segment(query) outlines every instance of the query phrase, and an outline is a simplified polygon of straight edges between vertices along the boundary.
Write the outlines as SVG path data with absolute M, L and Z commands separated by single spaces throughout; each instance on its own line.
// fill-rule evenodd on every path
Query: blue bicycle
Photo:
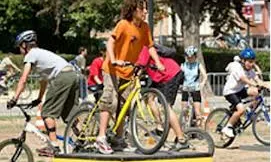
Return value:
M 252 128 L 253 134 L 258 141 L 263 144 L 269 146 L 270 144 L 270 105 L 266 103 L 265 104 L 264 93 L 267 89 L 261 88 L 259 95 L 256 99 L 257 103 L 257 107 L 250 111 L 246 111 L 245 116 L 240 118 L 234 126 L 234 131 L 235 135 L 241 134 L 242 132 L 252 124 Z M 212 137 L 214 141 L 216 147 L 221 148 L 225 148 L 232 144 L 236 136 L 232 138 L 227 137 L 222 133 L 222 129 L 226 126 L 230 118 L 236 109 L 230 107 L 230 109 L 224 108 L 218 108 L 212 111 L 209 115 L 206 121 L 205 125 L 205 129 Z M 253 99 L 249 99 L 242 102 L 245 104 L 250 103 L 254 101 Z

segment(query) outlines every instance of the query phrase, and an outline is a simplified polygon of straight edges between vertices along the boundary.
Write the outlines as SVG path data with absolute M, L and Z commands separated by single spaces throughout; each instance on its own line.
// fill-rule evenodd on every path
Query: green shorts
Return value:
M 79 99 L 79 80 L 77 76 L 76 72 L 71 71 L 69 72 L 61 72 L 58 74 L 56 78 L 51 81 L 50 81 L 49 85 L 43 106 L 42 110 L 41 115 L 44 118 L 48 117 L 53 118 L 57 118 L 61 117 L 65 123 L 67 123 L 71 117 L 76 111 L 78 109 Z

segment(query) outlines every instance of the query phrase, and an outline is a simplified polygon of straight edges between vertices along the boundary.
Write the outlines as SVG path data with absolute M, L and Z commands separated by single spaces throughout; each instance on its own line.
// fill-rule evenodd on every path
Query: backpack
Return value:
M 162 45 L 156 44 L 154 44 L 154 48 L 155 48 L 159 56 L 164 57 L 168 57 L 173 58 L 176 54 L 176 49 L 174 48 L 170 48 Z

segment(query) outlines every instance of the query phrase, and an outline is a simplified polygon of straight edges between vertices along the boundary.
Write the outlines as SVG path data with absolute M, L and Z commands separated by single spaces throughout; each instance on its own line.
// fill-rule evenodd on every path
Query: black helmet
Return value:
M 15 46 L 18 47 L 20 45 L 22 44 L 20 43 L 27 42 L 37 41 L 37 35 L 35 31 L 31 30 L 26 30 L 28 31 L 25 31 L 21 33 L 18 35 L 17 36 L 15 42 Z

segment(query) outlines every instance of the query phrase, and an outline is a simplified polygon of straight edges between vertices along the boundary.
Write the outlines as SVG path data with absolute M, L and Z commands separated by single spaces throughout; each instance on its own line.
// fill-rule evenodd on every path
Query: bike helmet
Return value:
M 248 48 L 244 49 L 242 52 L 241 50 L 240 57 L 242 59 L 255 59 L 256 57 L 256 55 L 254 51 L 250 48 Z
M 186 48 L 185 51 L 185 56 L 186 56 L 190 57 L 197 54 L 198 50 L 197 48 L 193 46 L 190 46 Z
M 19 34 L 16 38 L 15 42 L 15 46 L 18 47 L 20 45 L 22 44 L 20 43 L 27 42 L 37 41 L 37 35 L 35 31 L 31 30 L 26 30 L 28 31 L 25 31 Z

